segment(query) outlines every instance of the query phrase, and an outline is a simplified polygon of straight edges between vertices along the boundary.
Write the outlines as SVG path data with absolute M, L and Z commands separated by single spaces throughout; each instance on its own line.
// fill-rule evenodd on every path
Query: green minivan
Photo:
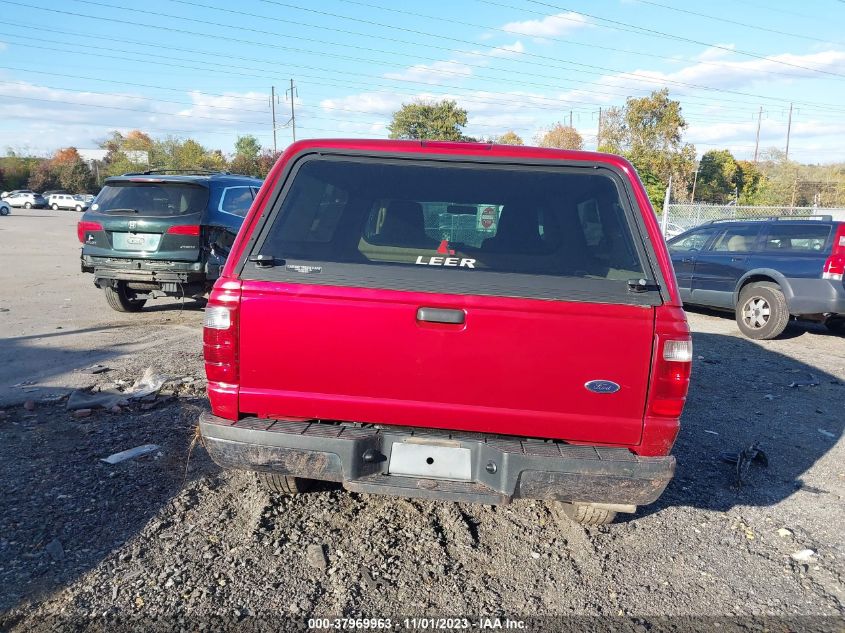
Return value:
M 201 303 L 217 278 L 243 220 L 263 182 L 255 178 L 222 172 L 151 170 L 106 179 L 104 186 L 78 224 L 78 238 L 82 245 L 81 268 L 83 273 L 92 273 L 94 284 L 103 290 L 108 304 L 118 312 L 138 312 L 149 299 L 168 296 L 193 299 Z

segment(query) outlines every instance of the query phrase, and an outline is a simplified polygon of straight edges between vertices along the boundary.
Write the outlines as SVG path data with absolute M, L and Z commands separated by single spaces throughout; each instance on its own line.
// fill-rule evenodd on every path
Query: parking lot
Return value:
M 157 301 L 138 315 L 114 313 L 79 266 L 74 211 L 17 210 L 0 220 L 0 434 L 0 492 L 5 508 L 0 517 L 0 624 L 35 628 L 47 618 L 105 618 L 132 614 L 165 622 L 214 615 L 238 619 L 356 615 L 556 615 L 839 616 L 845 615 L 845 417 L 845 339 L 818 326 L 795 324 L 779 340 L 756 342 L 740 337 L 732 317 L 709 312 L 690 312 L 695 351 L 692 387 L 676 448 L 677 475 L 659 502 L 606 527 L 584 528 L 569 522 L 556 507 L 526 500 L 499 507 L 388 498 L 349 493 L 331 484 L 297 497 L 269 497 L 248 475 L 220 471 L 195 441 L 194 426 L 204 408 L 201 344 L 202 312 L 189 302 Z M 154 401 L 79 418 L 66 411 L 62 397 L 71 389 L 133 383 L 148 367 L 174 378 Z M 752 462 L 741 484 L 721 453 L 736 453 L 756 443 L 769 463 Z M 160 447 L 152 456 L 111 465 L 99 459 L 147 443 Z M 90 373 L 96 363 L 108 368 L 101 373 Z

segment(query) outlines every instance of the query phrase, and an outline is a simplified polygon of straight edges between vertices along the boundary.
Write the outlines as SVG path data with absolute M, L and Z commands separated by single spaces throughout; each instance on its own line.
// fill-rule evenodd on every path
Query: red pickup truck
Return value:
M 691 340 L 668 253 L 646 193 L 632 166 L 618 155 L 442 141 L 323 140 L 296 142 L 279 159 L 255 200 L 209 300 L 204 322 L 204 355 L 212 413 L 201 416 L 200 429 L 210 455 L 222 467 L 256 471 L 272 490 L 291 493 L 303 490 L 309 480 L 337 481 L 351 491 L 498 504 L 520 497 L 563 502 L 565 513 L 579 522 L 597 524 L 656 500 L 673 476 L 675 461 L 671 454 L 688 388 L 692 353 Z

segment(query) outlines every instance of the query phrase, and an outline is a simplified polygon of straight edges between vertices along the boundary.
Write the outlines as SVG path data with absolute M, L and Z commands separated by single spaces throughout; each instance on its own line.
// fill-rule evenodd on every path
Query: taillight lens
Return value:
M 200 236 L 200 225 L 176 225 L 171 227 L 167 230 L 167 234 L 175 235 Z
M 845 224 L 840 224 L 835 235 L 830 257 L 825 262 L 822 274 L 823 279 L 837 280 L 841 281 L 845 272 Z
M 680 339 L 664 339 L 658 338 L 658 347 L 652 379 L 651 392 L 649 400 L 648 415 L 661 417 L 678 418 L 681 414 L 684 406 L 689 385 L 692 357 L 692 342 L 690 338 Z
M 231 326 L 231 309 L 224 306 L 209 306 L 205 311 L 204 316 L 203 327 L 218 330 L 228 330 Z
M 692 341 L 688 339 L 686 340 L 665 340 L 663 343 L 663 359 L 666 361 L 680 363 L 690 363 L 692 360 Z
M 845 273 L 845 256 L 830 256 L 825 263 L 822 276 L 824 279 L 839 280 L 843 280 L 843 276 Z
M 89 221 L 78 221 L 77 231 L 78 239 L 80 243 L 85 243 L 86 239 L 85 238 L 86 233 L 93 231 L 103 231 L 103 226 L 99 222 Z
M 238 297 L 227 292 L 214 289 L 204 314 L 203 349 L 206 373 L 208 381 L 235 385 L 238 381 Z

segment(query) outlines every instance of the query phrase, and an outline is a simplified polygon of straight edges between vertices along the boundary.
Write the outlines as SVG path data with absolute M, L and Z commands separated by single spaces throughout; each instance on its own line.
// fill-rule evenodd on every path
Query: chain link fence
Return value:
M 810 216 L 829 215 L 838 220 L 845 220 L 845 208 L 794 207 L 766 206 L 719 205 L 699 203 L 670 203 L 664 208 L 667 215 L 665 224 L 663 217 L 659 217 L 661 226 L 665 226 L 666 237 L 671 238 L 689 229 L 713 220 L 721 220 L 743 218 L 760 218 L 790 216 L 803 217 Z

